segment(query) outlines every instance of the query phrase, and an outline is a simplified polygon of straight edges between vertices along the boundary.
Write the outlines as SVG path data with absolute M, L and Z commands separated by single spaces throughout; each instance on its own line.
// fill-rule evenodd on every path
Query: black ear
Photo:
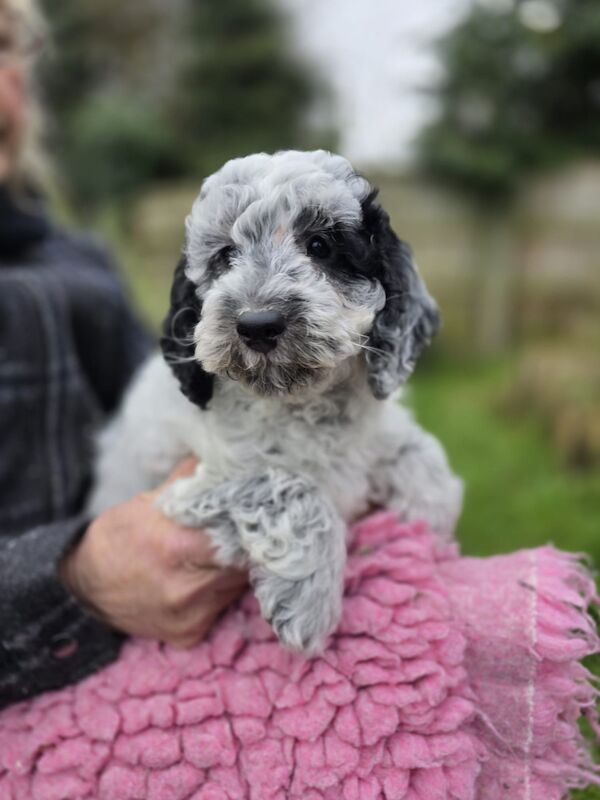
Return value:
M 187 260 L 184 254 L 176 267 L 171 293 L 170 308 L 163 325 L 163 334 L 160 340 L 160 344 L 164 357 L 178 380 L 183 394 L 192 402 L 202 408 L 206 407 L 212 396 L 214 377 L 206 372 L 194 356 L 195 346 L 193 336 L 195 328 L 201 316 L 202 302 L 197 296 L 195 286 L 186 276 Z
M 420 354 L 438 331 L 440 324 L 440 316 L 437 306 L 427 291 L 424 283 L 417 272 L 409 246 L 398 238 L 392 229 L 388 214 L 375 202 L 376 192 L 370 195 L 363 203 L 363 223 L 372 246 L 376 249 L 377 276 L 385 292 L 386 298 L 384 306 L 375 317 L 368 344 L 370 348 L 366 355 L 369 385 L 376 399 L 385 399 L 409 377 Z

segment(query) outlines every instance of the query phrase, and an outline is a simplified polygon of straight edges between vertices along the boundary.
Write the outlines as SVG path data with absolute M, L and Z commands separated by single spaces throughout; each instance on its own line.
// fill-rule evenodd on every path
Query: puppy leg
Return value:
M 445 538 L 452 537 L 462 507 L 463 487 L 462 481 L 452 472 L 443 448 L 436 438 L 426 432 L 411 420 L 403 434 L 402 441 L 394 446 L 390 453 L 377 461 L 370 475 L 370 498 L 373 503 L 395 510 L 407 521 L 425 520 L 431 528 Z
M 303 478 L 271 469 L 268 480 L 264 480 L 263 489 L 267 496 L 257 518 L 258 524 L 249 516 L 241 527 L 243 542 L 251 557 L 251 579 L 264 617 L 270 622 L 282 643 L 292 649 L 315 653 L 323 648 L 326 638 L 335 628 L 340 619 L 343 589 L 343 573 L 346 557 L 346 526 L 336 511 L 315 485 Z
M 175 481 L 166 488 L 158 498 L 157 503 L 165 515 L 182 525 L 193 528 L 201 528 L 209 534 L 215 548 L 215 559 L 222 566 L 248 567 L 248 554 L 243 550 L 242 542 L 231 511 L 234 502 L 236 482 L 215 485 L 208 479 L 205 466 L 199 463 L 193 475 Z
M 174 483 L 160 501 L 163 511 L 183 524 L 205 528 L 212 537 L 219 563 L 249 566 L 251 579 L 264 617 L 270 622 L 283 644 L 293 649 L 315 651 L 322 646 L 327 635 L 333 630 L 341 615 L 342 582 L 345 559 L 345 526 L 337 513 L 313 483 L 279 469 L 270 469 L 254 477 L 232 480 L 193 496 L 193 478 L 187 478 L 181 488 Z

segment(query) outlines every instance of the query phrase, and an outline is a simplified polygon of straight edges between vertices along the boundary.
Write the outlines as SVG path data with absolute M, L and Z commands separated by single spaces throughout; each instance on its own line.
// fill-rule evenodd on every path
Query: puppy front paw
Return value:
M 273 574 L 259 566 L 251 571 L 251 580 L 264 617 L 272 626 L 278 638 L 285 647 L 311 655 L 322 651 L 328 637 L 336 628 L 341 616 L 342 586 L 339 575 L 318 573 L 302 580 L 292 581 Z

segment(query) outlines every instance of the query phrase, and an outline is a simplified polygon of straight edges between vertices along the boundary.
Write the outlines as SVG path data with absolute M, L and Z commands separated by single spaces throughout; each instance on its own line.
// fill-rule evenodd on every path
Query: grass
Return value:
M 600 470 L 583 472 L 565 470 L 539 424 L 530 416 L 517 416 L 502 410 L 502 398 L 510 384 L 513 369 L 511 361 L 487 366 L 462 366 L 435 363 L 415 376 L 409 398 L 420 422 L 444 443 L 454 469 L 464 478 L 466 487 L 465 506 L 458 533 L 464 553 L 474 555 L 488 555 L 551 542 L 559 548 L 590 554 L 595 565 L 600 565 Z
M 579 791 L 572 791 L 571 796 L 572 800 L 600 800 L 600 787 L 592 787 L 587 789 Z

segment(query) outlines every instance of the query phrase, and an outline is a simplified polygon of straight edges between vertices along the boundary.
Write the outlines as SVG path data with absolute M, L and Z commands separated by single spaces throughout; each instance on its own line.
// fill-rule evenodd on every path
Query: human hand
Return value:
M 151 492 L 141 494 L 101 514 L 88 528 L 78 545 L 65 557 L 61 566 L 61 577 L 69 590 L 109 625 L 127 634 L 164 641 L 181 648 L 192 647 L 204 638 L 218 615 L 242 593 L 247 584 L 247 574 L 234 569 L 218 567 L 214 562 L 212 545 L 208 536 L 201 531 L 180 526 L 165 516 L 156 505 L 156 498 L 169 483 L 193 472 L 197 462 L 190 459 L 179 466 L 164 485 Z

